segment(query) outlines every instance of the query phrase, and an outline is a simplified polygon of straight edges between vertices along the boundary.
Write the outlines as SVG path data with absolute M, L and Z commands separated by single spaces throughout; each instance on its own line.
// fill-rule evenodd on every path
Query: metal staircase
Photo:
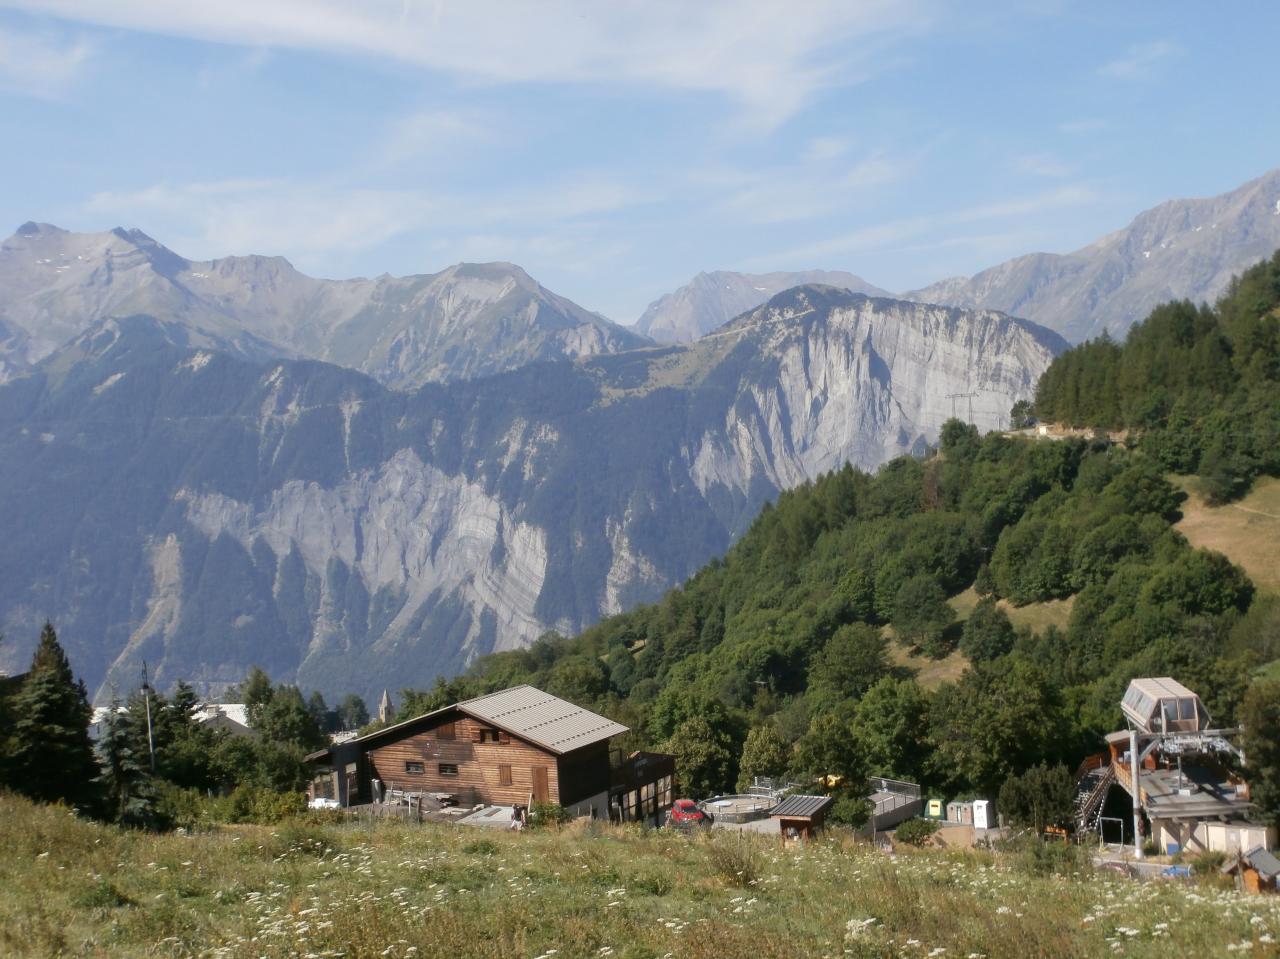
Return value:
M 1077 789 L 1075 803 L 1075 829 L 1077 837 L 1083 836 L 1097 829 L 1104 801 L 1111 785 L 1115 780 L 1114 768 L 1106 762 L 1107 758 L 1105 754 L 1087 758 L 1077 773 Z

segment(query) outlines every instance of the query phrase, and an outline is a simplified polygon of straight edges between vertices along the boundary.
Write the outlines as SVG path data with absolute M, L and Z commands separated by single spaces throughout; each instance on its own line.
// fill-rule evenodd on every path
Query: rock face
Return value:
M 357 372 L 313 361 L 251 360 L 194 343 L 188 325 L 140 317 L 104 321 L 0 388 L 0 532 L 7 546 L 0 554 L 0 667 L 16 668 L 27 657 L 44 617 L 52 617 L 79 670 L 103 695 L 130 682 L 144 657 L 164 685 L 182 676 L 215 693 L 259 663 L 276 677 L 334 694 L 424 684 L 482 653 L 526 644 L 546 629 L 575 630 L 613 611 L 656 597 L 723 550 L 777 491 L 849 461 L 866 468 L 930 442 L 953 409 L 949 393 L 972 392 L 977 425 L 991 428 L 1016 399 L 1026 397 L 1062 341 L 1052 333 L 1004 315 L 874 299 L 825 286 L 788 291 L 694 344 L 535 364 L 495 376 L 396 392 Z
M 1039 253 L 1020 257 L 967 278 L 952 278 L 903 295 L 907 299 L 966 307 L 993 309 L 1034 320 L 1076 343 L 1105 332 L 1117 337 L 1161 303 L 1173 300 L 1212 301 L 1223 293 L 1232 277 L 1280 248 L 1280 173 L 1278 169 L 1227 194 L 1212 198 L 1169 201 L 1139 215 L 1129 226 L 1071 254 L 1061 255 Z
M 828 285 L 874 296 L 889 296 L 886 292 L 849 273 L 816 270 L 797 272 L 776 272 L 764 274 L 747 274 L 723 271 L 700 273 L 685 285 L 653 302 L 635 324 L 634 329 L 660 343 L 688 343 L 722 326 L 730 320 L 764 303 L 782 291 L 805 284 Z
M 138 314 L 154 315 L 188 327 L 192 342 L 250 358 L 314 358 L 360 370 L 396 389 L 505 371 L 535 360 L 586 356 L 644 345 L 647 339 L 544 289 L 517 266 L 508 263 L 458 264 L 434 275 L 329 281 L 304 276 L 281 257 L 244 256 L 201 262 L 187 261 L 139 231 L 119 229 L 99 234 L 76 234 L 44 224 L 27 223 L 0 246 L 0 378 L 27 368 L 101 319 Z

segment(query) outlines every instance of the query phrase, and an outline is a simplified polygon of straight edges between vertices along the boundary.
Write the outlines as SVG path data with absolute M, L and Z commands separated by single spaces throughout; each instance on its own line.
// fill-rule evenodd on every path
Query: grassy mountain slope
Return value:
M 690 741 L 714 741 L 719 752 L 683 755 L 687 783 L 713 789 L 732 787 L 739 761 L 748 733 L 770 726 L 784 741 L 784 765 L 797 775 L 837 766 L 912 779 L 951 793 L 993 792 L 1008 774 L 1043 761 L 1074 764 L 1122 722 L 1117 704 L 1130 677 L 1174 674 L 1201 694 L 1216 720 L 1230 724 L 1254 670 L 1280 656 L 1276 607 L 1227 555 L 1200 548 L 1179 531 L 1186 494 L 1167 479 L 1171 450 L 1195 450 L 1194 464 L 1211 469 L 1222 460 L 1222 435 L 1252 472 L 1278 472 L 1267 438 L 1280 424 L 1275 388 L 1280 346 L 1273 327 L 1280 294 L 1279 257 L 1246 273 L 1213 310 L 1176 304 L 1158 309 L 1120 345 L 1104 341 L 1075 348 L 1056 361 L 1042 380 L 1037 401 L 1083 425 L 1135 427 L 1133 448 L 1112 446 L 1105 440 L 1032 440 L 977 433 L 955 421 L 943 429 L 940 454 L 928 460 L 896 459 L 873 475 L 846 468 L 779 496 L 731 550 L 658 602 L 605 621 L 571 640 L 547 639 L 533 648 L 482 659 L 466 677 L 410 701 L 415 707 L 527 680 L 611 713 L 636 728 L 635 742 L 662 743 L 680 754 Z M 1259 414 L 1240 430 L 1213 430 L 1239 406 Z M 1240 557 L 1256 570 L 1267 556 L 1264 532 L 1257 559 Z M 820 745 L 834 741 L 852 744 L 840 756 Z M 1202 510 L 1192 501 L 1189 529 Z

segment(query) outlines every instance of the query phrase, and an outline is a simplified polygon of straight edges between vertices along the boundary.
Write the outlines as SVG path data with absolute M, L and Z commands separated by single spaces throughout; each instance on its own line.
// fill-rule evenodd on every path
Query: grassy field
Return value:
M 1065 630 L 1074 604 L 1074 596 L 1059 600 L 1053 600 L 1017 607 L 1002 599 L 998 601 L 998 605 L 1008 616 L 1015 628 L 1025 626 L 1029 627 L 1035 632 L 1042 632 L 1049 624 Z M 958 619 L 962 621 L 967 619 L 979 601 L 979 595 L 972 587 L 948 599 L 949 603 L 956 612 Z
M 1028 857 L 993 858 L 990 854 L 923 852 L 891 856 L 837 837 L 786 850 L 770 837 L 697 836 L 607 828 L 495 835 L 448 826 L 296 824 L 277 828 L 227 827 L 214 832 L 158 836 L 121 832 L 74 819 L 67 813 L 0 796 L 0 954 L 11 957 L 68 956 L 349 957 L 413 957 L 561 959 L 667 957 L 876 957 L 1277 956 L 1280 933 L 1280 899 L 1247 896 L 1217 885 L 1148 884 L 1092 872 L 1045 873 Z
M 1195 546 L 1219 551 L 1244 568 L 1260 591 L 1280 595 L 1280 479 L 1267 477 L 1258 479 L 1249 494 L 1238 502 L 1213 508 L 1206 504 L 1194 477 L 1172 477 L 1173 482 L 1189 493 L 1182 509 L 1183 519 L 1175 526 Z
M 943 684 L 957 681 L 969 665 L 968 659 L 957 650 L 940 659 L 934 659 L 917 653 L 898 641 L 889 628 L 885 630 L 890 637 L 889 654 L 890 660 L 894 665 L 904 667 L 913 671 L 917 683 L 926 690 L 934 690 Z

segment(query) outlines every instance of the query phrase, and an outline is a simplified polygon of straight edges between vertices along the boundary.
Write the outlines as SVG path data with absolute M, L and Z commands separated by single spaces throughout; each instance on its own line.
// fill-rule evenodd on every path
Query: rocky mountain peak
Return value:
M 1280 170 L 1275 170 L 1217 197 L 1169 200 L 1139 214 L 1127 225 L 1070 254 L 1036 253 L 1018 257 L 967 278 L 952 278 L 906 294 L 906 298 L 970 308 L 990 308 L 1034 320 L 1076 342 L 1107 332 L 1118 337 L 1162 302 L 1178 299 L 1213 301 L 1225 291 L 1232 277 L 1280 248 Z
M 367 372 L 397 388 L 509 370 L 534 360 L 610 353 L 648 342 L 643 338 L 543 288 L 521 268 L 511 263 L 458 263 L 435 275 L 345 280 L 320 280 L 299 273 L 285 257 L 233 256 L 202 262 L 183 258 L 138 229 L 120 228 L 97 234 L 73 233 L 43 224 L 25 224 L 0 252 L 0 381 L 34 364 L 98 320 L 117 315 L 150 314 L 187 327 L 193 340 L 247 357 L 317 358 Z
M 835 271 L 810 271 L 749 274 L 726 271 L 700 272 L 683 286 L 651 303 L 633 327 L 658 342 L 690 342 L 721 327 L 734 318 L 766 302 L 773 296 L 785 290 L 807 284 L 824 284 L 874 295 L 888 295 L 885 291 L 852 274 Z

